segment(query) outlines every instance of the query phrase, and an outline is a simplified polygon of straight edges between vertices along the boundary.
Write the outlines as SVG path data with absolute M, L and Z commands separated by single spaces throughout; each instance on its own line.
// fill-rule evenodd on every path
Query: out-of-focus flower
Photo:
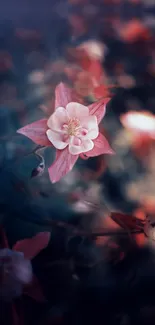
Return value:
M 69 195 L 69 201 L 72 201 L 72 194 L 74 190 L 74 189 L 77 185 L 79 181 L 80 175 L 80 174 L 76 168 L 75 167 L 72 171 L 63 178 L 60 181 L 55 187 L 58 193 L 68 193 Z
M 42 71 L 37 70 L 35 71 L 34 71 L 29 74 L 28 81 L 33 84 L 39 84 L 44 82 L 44 72 Z
M 93 81 L 89 74 L 85 71 L 82 71 L 77 74 L 77 78 L 74 85 L 76 92 L 80 95 L 84 97 L 86 97 L 90 95 L 92 92 L 93 94 L 94 84 L 93 86 Z
M 107 47 L 102 43 L 98 41 L 88 40 L 90 41 L 88 41 L 81 43 L 79 47 L 76 47 L 80 49 L 80 50 L 84 50 L 91 59 L 98 60 L 103 60 L 104 57 L 107 51 Z
M 124 74 L 122 75 L 121 75 L 117 77 L 117 81 L 120 87 L 125 88 L 131 88 L 135 86 L 136 85 L 136 81 L 133 76 L 128 75 Z
M 77 73 L 75 83 L 74 81 L 74 86 L 76 91 L 80 96 L 85 97 L 89 97 L 89 96 L 96 99 L 106 98 L 110 98 L 111 96 L 111 94 L 110 89 L 112 88 L 111 84 L 110 86 L 103 84 L 105 83 L 100 83 L 101 81 L 98 82 L 96 78 L 94 77 L 93 76 L 94 73 L 92 73 L 92 74 L 86 71 L 81 71 Z
M 100 185 L 96 182 L 92 182 L 89 187 L 86 191 L 83 191 L 82 189 L 76 192 L 76 191 L 72 194 L 77 194 L 77 199 L 72 205 L 72 209 L 77 212 L 86 213 L 87 213 L 98 210 L 99 206 L 100 207 L 102 195 L 102 189 Z
M 26 284 L 30 283 L 32 279 L 32 269 L 31 262 L 28 260 L 24 258 L 24 254 L 19 252 L 13 251 L 11 249 L 5 248 L 4 249 L 0 249 L 0 297 L 5 300 L 10 300 L 21 295 L 23 290 L 23 285 Z
M 81 67 L 82 69 L 87 71 L 90 75 L 93 80 L 94 84 L 94 88 L 95 87 L 99 86 L 101 82 L 103 77 L 104 77 L 104 74 L 102 66 L 99 60 L 92 59 L 88 57 L 88 58 L 82 61 L 81 62 Z
M 48 62 L 45 66 L 45 78 L 47 81 L 50 80 L 55 84 L 56 81 L 57 83 L 57 79 L 58 77 L 60 78 L 64 72 L 65 68 L 66 68 L 67 62 L 64 60 L 63 60 L 58 59 L 53 62 Z
M 84 156 L 91 157 L 103 154 L 113 154 L 113 151 L 105 137 L 99 132 L 98 126 L 105 114 L 106 110 L 106 104 L 108 103 L 109 99 L 99 101 L 92 104 L 87 107 L 74 101 L 74 92 L 62 83 L 57 86 L 55 94 L 55 111 L 48 120 L 46 119 L 40 120 L 24 127 L 16 131 L 28 137 L 38 144 L 44 146 L 54 146 L 56 149 L 56 159 L 49 169 L 49 175 L 52 182 L 57 182 L 71 170 L 79 157 L 83 158 Z
M 148 215 L 146 216 L 146 220 L 144 228 L 144 232 L 148 238 L 150 242 L 151 245 L 152 243 L 154 247 L 154 242 L 152 241 L 155 241 L 155 219 L 154 214 L 152 215 Z
M 95 100 L 105 97 L 112 97 L 111 93 L 111 89 L 116 87 L 112 85 L 108 85 L 107 78 L 106 74 L 98 57 L 98 56 L 92 53 L 85 49 L 81 44 L 79 47 L 73 49 L 69 49 L 70 60 L 73 60 L 76 65 L 68 66 L 70 67 L 65 68 L 65 72 L 70 80 L 72 80 L 74 86 L 76 91 L 80 96 L 85 97 L 89 97 L 89 96 Z M 87 44 L 91 47 L 92 45 L 90 40 L 90 44 Z
M 146 204 L 147 201 L 150 202 L 150 200 L 154 201 L 155 191 L 154 174 L 150 173 L 144 174 L 143 177 L 141 177 L 135 181 L 130 182 L 126 187 L 126 190 L 127 196 L 130 200 L 134 200 L 134 202 L 138 202 L 140 206 L 143 206 L 147 214 L 151 212 L 150 206 L 149 208 Z
M 120 119 L 124 127 L 138 134 L 142 135 L 142 134 L 150 137 L 154 139 L 155 137 L 155 116 L 152 114 L 148 112 L 141 112 L 131 111 L 127 113 L 123 115 L 122 115 Z
M 100 99 L 104 97 L 104 98 L 108 98 L 112 96 L 111 93 L 110 89 L 115 87 L 116 86 L 108 85 L 107 85 L 103 83 L 104 84 L 100 84 L 100 85 L 95 87 L 93 91 L 93 96 L 94 94 L 95 99 Z
M 39 301 L 43 301 L 45 300 L 37 278 L 33 274 L 32 270 L 31 261 L 36 255 L 48 245 L 50 238 L 50 232 L 45 232 L 39 233 L 35 236 L 31 238 L 19 241 L 14 245 L 12 249 L 9 248 L 6 236 L 2 228 L 0 228 L 0 238 L 1 242 L 0 257 L 0 298 L 6 301 L 10 301 L 14 298 L 21 296 L 23 293 Z
M 142 39 L 146 40 L 150 38 L 150 33 L 148 29 L 140 20 L 134 19 L 127 23 L 120 25 L 119 24 L 118 33 L 123 41 L 132 43 L 138 41 L 136 40 Z

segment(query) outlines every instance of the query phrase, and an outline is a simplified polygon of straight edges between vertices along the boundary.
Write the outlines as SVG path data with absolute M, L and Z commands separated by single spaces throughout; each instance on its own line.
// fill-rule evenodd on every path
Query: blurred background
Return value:
M 86 216 L 82 220 L 83 226 L 93 227 L 100 224 L 100 218 L 96 221 L 93 217 L 96 213 L 95 206 L 102 207 L 100 217 L 111 211 L 120 211 L 137 215 L 142 215 L 146 212 L 155 213 L 155 207 L 155 167 L 154 163 L 155 153 L 155 0 L 144 0 L 46 0 L 2 0 L 0 14 L 0 174 L 0 220 L 6 227 L 10 240 L 28 236 L 41 229 L 46 229 L 46 220 L 54 219 L 70 221 L 76 224 L 77 216 Z M 35 156 L 32 152 L 35 146 L 30 140 L 16 133 L 17 129 L 36 120 L 49 115 L 53 112 L 54 104 L 54 91 L 56 86 L 60 81 L 64 81 L 74 88 L 85 104 L 90 103 L 103 97 L 111 97 L 103 123 L 103 130 L 112 147 L 117 152 L 115 156 L 103 156 L 79 162 L 66 177 L 54 185 L 50 183 L 47 170 L 54 158 L 54 150 L 46 149 L 42 154 L 45 160 L 45 169 L 42 175 L 36 175 L 36 169 L 40 162 L 40 157 Z

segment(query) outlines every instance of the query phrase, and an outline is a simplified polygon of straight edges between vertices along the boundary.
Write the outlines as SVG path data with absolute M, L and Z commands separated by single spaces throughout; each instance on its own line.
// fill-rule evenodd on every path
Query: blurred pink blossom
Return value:
M 34 275 L 32 270 L 31 261 L 34 257 L 40 253 L 40 251 L 47 247 L 50 240 L 50 232 L 43 232 L 39 233 L 32 238 L 24 239 L 19 241 L 14 245 L 12 249 L 9 248 L 6 236 L 2 228 L 0 230 L 0 234 L 2 238 L 2 247 L 0 250 L 0 297 L 2 300 L 9 301 L 13 299 L 22 295 L 23 293 L 29 296 L 38 301 L 45 301 L 45 298 L 42 292 L 42 290 L 37 279 Z

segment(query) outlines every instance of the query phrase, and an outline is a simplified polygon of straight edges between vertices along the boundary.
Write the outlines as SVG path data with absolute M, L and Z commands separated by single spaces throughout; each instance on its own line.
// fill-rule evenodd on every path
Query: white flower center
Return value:
M 94 146 L 93 140 L 97 138 L 99 133 L 97 120 L 96 116 L 94 116 L 89 114 L 89 108 L 77 103 L 71 102 L 67 104 L 66 108 L 62 107 L 58 107 L 54 113 L 51 116 L 47 122 L 48 129 L 47 129 L 46 133 L 49 140 L 54 146 L 57 150 L 62 150 L 68 147 L 68 150 L 71 155 L 76 155 L 92 150 Z
M 68 136 L 77 136 L 79 135 L 79 131 L 82 131 L 83 128 L 81 127 L 80 122 L 77 118 L 71 118 L 73 119 L 69 119 L 68 122 L 68 123 L 63 124 L 63 126 L 62 127 L 65 132 Z M 84 136 L 86 134 L 85 132 Z

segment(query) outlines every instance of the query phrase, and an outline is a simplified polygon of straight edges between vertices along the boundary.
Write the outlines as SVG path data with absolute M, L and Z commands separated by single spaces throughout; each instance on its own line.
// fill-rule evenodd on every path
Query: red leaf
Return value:
M 139 230 L 143 229 L 144 220 L 139 219 L 134 216 L 121 213 L 115 212 L 113 213 L 111 213 L 110 217 L 121 227 L 124 229 L 133 230 Z
M 41 232 L 34 236 L 34 237 L 18 241 L 13 247 L 13 250 L 23 252 L 25 257 L 26 258 L 31 260 L 33 258 L 37 255 L 38 255 L 40 251 L 47 247 L 50 240 L 50 232 Z

